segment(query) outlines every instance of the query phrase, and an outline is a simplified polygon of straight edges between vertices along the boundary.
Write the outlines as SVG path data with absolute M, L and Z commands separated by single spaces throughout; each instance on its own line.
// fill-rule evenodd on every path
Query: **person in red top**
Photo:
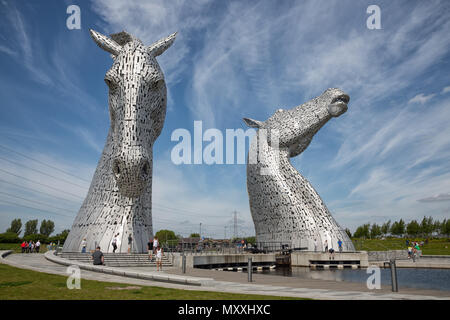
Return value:
M 22 253 L 25 253 L 27 244 L 24 240 L 21 245 Z

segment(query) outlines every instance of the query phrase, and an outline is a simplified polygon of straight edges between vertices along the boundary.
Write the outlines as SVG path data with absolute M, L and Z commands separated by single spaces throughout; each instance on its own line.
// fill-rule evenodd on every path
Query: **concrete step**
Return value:
M 156 266 L 156 259 L 154 255 L 152 260 L 149 260 L 149 254 L 139 254 L 117 253 L 104 253 L 105 264 L 109 266 L 121 266 L 125 267 L 138 266 Z M 65 259 L 77 261 L 85 263 L 92 263 L 91 253 L 67 252 L 62 252 L 64 253 L 58 254 L 58 256 Z M 173 265 L 165 254 L 162 258 L 162 266 L 168 267 Z

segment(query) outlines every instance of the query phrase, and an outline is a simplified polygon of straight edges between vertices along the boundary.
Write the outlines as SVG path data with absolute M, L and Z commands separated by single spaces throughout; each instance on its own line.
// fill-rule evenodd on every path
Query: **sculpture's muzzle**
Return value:
M 350 99 L 348 95 L 342 93 L 333 98 L 331 102 L 328 106 L 328 110 L 331 116 L 336 117 L 340 116 L 341 115 L 347 111 L 348 107 L 347 105 Z
M 112 168 L 113 174 L 119 189 L 119 192 L 126 197 L 135 198 L 139 197 L 145 189 L 149 182 L 151 175 L 151 164 L 147 157 L 137 157 L 125 159 L 119 156 L 114 158 L 112 162 Z

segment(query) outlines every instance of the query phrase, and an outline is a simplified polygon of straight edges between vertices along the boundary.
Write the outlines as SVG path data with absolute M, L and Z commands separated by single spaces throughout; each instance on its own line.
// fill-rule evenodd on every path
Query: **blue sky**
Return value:
M 104 144 L 109 125 L 107 88 L 102 78 L 112 62 L 108 54 L 97 47 L 90 37 L 89 28 L 108 34 L 125 30 L 149 44 L 178 30 L 177 40 L 158 60 L 166 76 L 169 98 L 165 127 L 154 147 L 153 213 L 154 229 L 169 228 L 184 236 L 198 231 L 201 222 L 203 235 L 217 237 L 230 236 L 233 231 L 233 211 L 238 210 L 240 236 L 254 234 L 248 203 L 245 165 L 173 165 L 169 155 L 176 143 L 169 139 L 176 128 L 192 130 L 194 120 L 203 120 L 203 128 L 233 129 L 244 128 L 243 116 L 265 121 L 278 108 L 292 108 L 320 94 L 329 87 L 339 87 L 351 96 L 348 112 L 339 118 L 331 120 L 315 137 L 308 149 L 291 162 L 315 187 L 339 223 L 353 231 L 362 223 L 401 219 L 420 219 L 425 215 L 437 219 L 450 218 L 450 3 L 446 1 L 221 1 L 195 0 L 161 1 L 0 1 L 0 169 L 0 231 L 4 232 L 13 218 L 20 217 L 24 222 L 33 218 L 54 220 L 58 231 L 70 227 L 85 195 Z M 381 9 L 381 30 L 370 30 L 366 27 L 367 7 L 376 3 Z M 67 6 L 77 4 L 81 10 L 81 30 L 70 30 L 66 28 Z

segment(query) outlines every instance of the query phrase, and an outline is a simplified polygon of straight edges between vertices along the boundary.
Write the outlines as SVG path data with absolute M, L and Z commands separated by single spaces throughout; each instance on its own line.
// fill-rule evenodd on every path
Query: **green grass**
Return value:
M 22 244 L 20 243 L 0 243 L 0 250 L 13 250 L 14 253 L 21 253 L 22 250 L 20 246 Z M 41 244 L 40 251 L 40 253 L 45 253 L 47 250 L 47 245 L 45 244 Z
M 22 300 L 30 299 L 53 300 L 162 300 L 269 300 L 299 300 L 295 298 L 260 295 L 235 294 L 229 293 L 185 290 L 157 287 L 154 286 L 150 287 L 138 285 L 113 283 L 81 279 L 81 290 L 74 289 L 69 290 L 66 285 L 67 277 L 17 268 L 4 264 L 0 264 L 0 300 Z M 122 290 L 117 290 L 117 288 L 125 288 L 130 287 L 133 288 Z
M 376 251 L 397 250 L 407 250 L 406 242 L 406 238 L 387 238 L 385 239 L 352 239 L 356 250 Z M 428 243 L 421 247 L 422 253 L 424 255 L 450 255 L 450 239 L 430 239 Z M 425 239 L 419 238 L 414 239 L 408 239 L 411 241 L 425 241 Z

